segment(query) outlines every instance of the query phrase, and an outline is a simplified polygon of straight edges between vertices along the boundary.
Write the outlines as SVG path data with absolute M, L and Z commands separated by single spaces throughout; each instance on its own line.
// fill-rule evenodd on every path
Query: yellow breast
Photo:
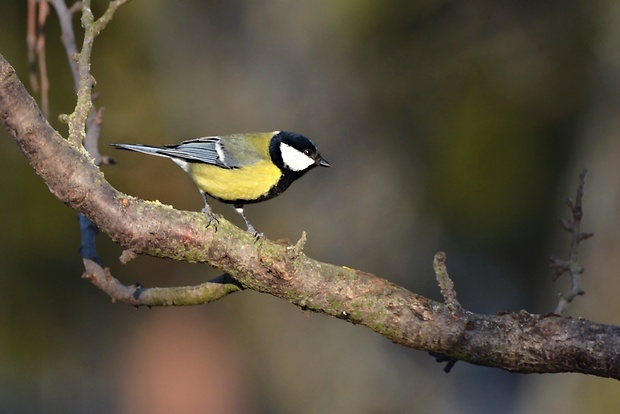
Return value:
M 225 201 L 234 201 L 241 200 L 252 201 L 266 194 L 279 180 L 283 173 L 271 161 L 262 161 L 246 168 L 234 169 L 225 169 L 215 166 L 207 164 L 193 163 L 189 165 L 190 170 L 189 172 L 195 182 L 200 189 L 212 197 Z

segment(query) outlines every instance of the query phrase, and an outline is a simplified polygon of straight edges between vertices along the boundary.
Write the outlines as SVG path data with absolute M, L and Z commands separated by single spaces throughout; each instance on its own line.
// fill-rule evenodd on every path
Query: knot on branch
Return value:
M 304 230 L 301 237 L 295 245 L 288 245 L 284 255 L 285 259 L 268 254 L 264 254 L 262 250 L 259 250 L 259 258 L 261 263 L 265 265 L 267 272 L 282 280 L 291 280 L 298 267 L 300 256 L 301 258 L 303 247 L 307 240 L 307 236 Z

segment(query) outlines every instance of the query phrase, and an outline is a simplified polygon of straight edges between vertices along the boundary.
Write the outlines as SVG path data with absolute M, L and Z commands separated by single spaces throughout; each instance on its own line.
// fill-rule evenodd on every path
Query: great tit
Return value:
M 231 204 L 244 220 L 248 231 L 256 237 L 260 236 L 244 214 L 244 205 L 268 200 L 282 193 L 296 180 L 315 167 L 330 167 L 329 163 L 321 157 L 315 144 L 303 135 L 292 132 L 275 131 L 264 133 L 243 133 L 221 136 L 211 136 L 184 141 L 179 144 L 159 147 L 137 144 L 109 144 L 114 147 L 169 158 L 189 174 L 198 187 L 204 201 L 203 211 L 210 223 L 217 221 L 207 201 L 206 195 L 227 204 Z

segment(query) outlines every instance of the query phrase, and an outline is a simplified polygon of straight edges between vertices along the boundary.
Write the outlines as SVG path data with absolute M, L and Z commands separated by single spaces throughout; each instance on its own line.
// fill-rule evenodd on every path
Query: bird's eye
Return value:
M 305 155 L 310 156 L 311 154 L 311 150 L 309 149 L 304 149 L 303 152 Z

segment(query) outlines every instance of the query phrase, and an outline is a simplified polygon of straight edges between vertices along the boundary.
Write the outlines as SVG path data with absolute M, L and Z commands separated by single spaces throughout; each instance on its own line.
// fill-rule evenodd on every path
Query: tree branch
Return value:
M 411 348 L 439 353 L 447 357 L 518 372 L 576 372 L 620 379 L 620 327 L 553 315 L 533 315 L 526 312 L 480 315 L 463 310 L 456 313 L 448 306 L 417 295 L 376 276 L 354 269 L 320 262 L 307 257 L 299 247 L 278 244 L 265 239 L 256 242 L 252 236 L 221 218 L 216 233 L 208 224 L 203 214 L 196 212 L 182 212 L 161 204 L 141 201 L 118 191 L 111 186 L 83 150 L 64 139 L 49 125 L 7 61 L 0 55 L 0 119 L 37 173 L 55 196 L 72 208 L 82 213 L 115 241 L 135 253 L 208 264 L 224 270 L 244 287 L 276 296 L 302 308 L 366 326 L 394 342 Z
M 85 272 L 82 277 L 89 280 L 111 297 L 113 302 L 119 301 L 136 306 L 186 306 L 204 304 L 214 301 L 242 289 L 237 282 L 225 274 L 220 277 L 221 282 L 214 280 L 197 286 L 166 288 L 145 288 L 138 283 L 128 286 L 122 284 L 110 274 L 109 269 L 104 269 L 92 260 L 84 259 Z

